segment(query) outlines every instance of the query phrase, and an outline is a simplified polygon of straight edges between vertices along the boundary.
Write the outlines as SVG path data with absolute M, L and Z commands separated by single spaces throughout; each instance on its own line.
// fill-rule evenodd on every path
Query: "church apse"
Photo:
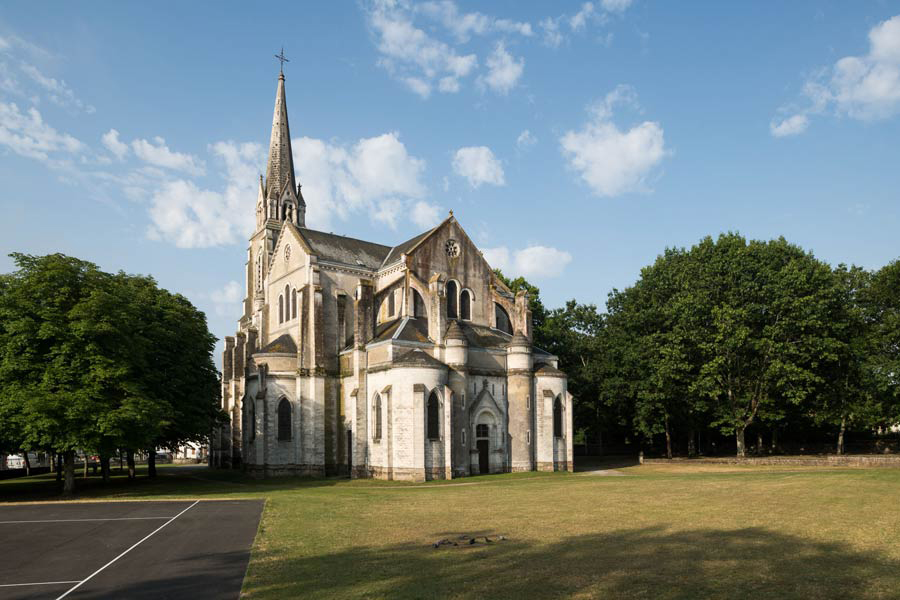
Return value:
M 266 172 L 258 185 L 255 230 L 248 243 L 244 308 L 233 343 L 226 342 L 227 367 L 223 373 L 223 406 L 233 415 L 226 436 L 215 435 L 211 463 L 223 467 L 241 467 L 255 476 L 343 474 L 347 476 L 420 481 L 501 472 L 533 470 L 572 470 L 571 399 L 557 358 L 533 345 L 530 313 L 525 293 L 515 294 L 500 281 L 452 212 L 438 225 L 401 243 L 385 244 L 314 230 L 306 226 L 306 204 L 294 166 L 289 130 L 285 75 L 279 73 Z M 560 402 L 557 412 L 543 400 L 547 392 Z

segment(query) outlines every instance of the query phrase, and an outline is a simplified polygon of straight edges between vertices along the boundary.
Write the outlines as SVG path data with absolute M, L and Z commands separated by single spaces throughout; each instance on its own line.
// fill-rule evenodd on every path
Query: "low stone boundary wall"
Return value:
M 682 458 L 667 459 L 663 458 L 643 458 L 643 464 L 704 464 L 757 465 L 774 466 L 781 465 L 835 467 L 853 466 L 858 467 L 893 467 L 900 468 L 900 455 L 817 455 L 815 456 L 782 456 L 760 457 L 732 457 Z

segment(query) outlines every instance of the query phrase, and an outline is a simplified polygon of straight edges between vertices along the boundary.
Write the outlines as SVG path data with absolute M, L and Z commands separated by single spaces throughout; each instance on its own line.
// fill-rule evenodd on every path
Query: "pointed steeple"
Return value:
M 267 198 L 279 198 L 288 183 L 291 189 L 297 189 L 295 178 L 285 92 L 285 78 L 282 71 L 279 76 L 275 105 L 265 181 Z

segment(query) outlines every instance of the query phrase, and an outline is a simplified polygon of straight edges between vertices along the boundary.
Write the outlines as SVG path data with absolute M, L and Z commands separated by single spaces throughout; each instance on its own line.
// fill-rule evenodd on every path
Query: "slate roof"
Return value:
M 497 349 L 506 349 L 512 336 L 501 331 L 493 329 L 487 326 L 478 325 L 462 321 L 464 322 L 457 322 L 464 333 L 470 347 L 475 347 Z
M 378 269 L 392 249 L 388 246 L 335 234 L 318 231 L 306 228 L 297 228 L 311 247 L 314 254 L 321 259 L 354 266 L 362 266 L 374 270 Z
M 535 369 L 535 373 L 539 375 L 554 376 L 565 376 L 564 372 L 556 368 L 551 365 L 545 363 L 543 364 L 539 364 L 537 369 Z
M 268 344 L 260 350 L 260 353 L 297 353 L 297 345 L 289 334 L 285 333 L 280 336 Z
M 390 251 L 384 259 L 381 265 L 382 267 L 393 263 L 399 261 L 401 255 L 407 252 L 433 231 L 433 228 L 420 234 L 390 249 Z
M 414 318 L 400 318 L 392 321 L 380 324 L 376 329 L 375 333 L 375 337 L 372 342 L 384 341 L 393 338 L 399 340 L 421 342 L 427 343 L 431 341 L 428 335 L 427 320 Z
M 415 349 L 398 356 L 395 356 L 392 362 L 393 366 L 408 366 L 431 367 L 439 367 L 446 368 L 446 365 L 421 349 Z

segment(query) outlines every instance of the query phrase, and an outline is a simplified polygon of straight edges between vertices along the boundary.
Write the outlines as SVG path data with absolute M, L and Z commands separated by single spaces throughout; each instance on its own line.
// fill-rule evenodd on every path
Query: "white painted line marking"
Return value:
M 127 549 L 83 580 L 58 597 L 56 600 L 60 600 L 65 597 L 111 565 L 139 545 L 158 532 L 197 504 L 200 501 L 198 500 L 171 518 L 162 525 Z
M 171 517 L 165 516 L 158 516 L 154 517 L 139 517 L 117 518 L 95 518 L 73 519 L 56 519 L 34 520 L 10 521 L 0 521 L 0 524 L 38 523 L 74 522 L 112 521 L 143 520 L 161 520 L 168 519 Z
M 28 583 L 6 584 L 0 584 L 0 587 L 15 587 L 24 586 L 47 585 L 55 585 L 77 583 L 77 581 L 56 581 L 52 582 L 40 582 Z

